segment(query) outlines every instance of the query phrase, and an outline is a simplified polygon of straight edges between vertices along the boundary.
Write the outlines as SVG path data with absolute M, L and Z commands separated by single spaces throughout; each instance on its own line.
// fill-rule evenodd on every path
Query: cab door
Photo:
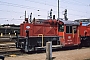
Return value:
M 66 25 L 66 27 L 65 31 L 66 29 L 65 34 L 65 44 L 66 46 L 70 46 L 74 44 L 73 35 L 73 31 L 72 27 L 74 26 L 70 25 Z
M 71 25 L 67 25 L 66 27 L 65 40 L 65 44 L 70 46 L 71 44 L 71 46 L 77 44 L 78 40 L 78 32 L 77 31 L 78 27 L 76 26 Z
M 76 44 L 77 44 L 77 43 L 78 39 L 77 41 L 78 37 L 77 32 L 78 27 L 77 26 L 73 26 L 72 28 L 73 32 L 73 43 Z

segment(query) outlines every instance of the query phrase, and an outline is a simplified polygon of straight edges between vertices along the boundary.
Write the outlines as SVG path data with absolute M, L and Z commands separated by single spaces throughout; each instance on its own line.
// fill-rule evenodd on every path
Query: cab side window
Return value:
M 66 26 L 66 33 L 72 33 L 72 26 Z
M 69 33 L 69 26 L 66 26 L 66 33 Z
M 64 25 L 62 24 L 63 25 L 59 24 L 58 29 L 59 32 L 63 32 L 64 30 Z

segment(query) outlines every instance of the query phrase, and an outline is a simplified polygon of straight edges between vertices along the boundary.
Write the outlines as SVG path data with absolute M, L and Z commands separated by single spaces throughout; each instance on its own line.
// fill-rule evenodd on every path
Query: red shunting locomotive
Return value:
M 81 44 L 80 33 L 80 28 L 82 28 L 80 23 L 79 22 L 69 21 L 62 20 L 58 19 L 57 20 L 55 19 L 46 19 L 48 20 L 42 19 L 36 19 L 34 18 L 33 22 L 29 23 L 27 18 L 26 20 L 25 18 L 25 22 L 23 22 L 20 26 L 20 36 L 18 36 L 18 32 L 15 33 L 17 33 L 16 36 L 17 36 L 16 43 L 16 48 L 18 48 L 25 51 L 25 52 L 34 51 L 40 49 L 45 49 L 46 43 L 46 42 L 51 41 L 52 43 L 52 48 L 63 47 L 76 46 Z

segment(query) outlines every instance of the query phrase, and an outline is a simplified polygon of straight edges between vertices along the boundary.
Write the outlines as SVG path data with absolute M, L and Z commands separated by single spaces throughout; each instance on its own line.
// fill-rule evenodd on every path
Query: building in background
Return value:
M 0 26 L 0 33 L 3 33 L 3 35 L 6 35 L 10 33 L 11 35 L 16 33 L 14 33 L 14 31 L 18 31 L 20 35 L 20 25 L 8 24 L 4 24 Z

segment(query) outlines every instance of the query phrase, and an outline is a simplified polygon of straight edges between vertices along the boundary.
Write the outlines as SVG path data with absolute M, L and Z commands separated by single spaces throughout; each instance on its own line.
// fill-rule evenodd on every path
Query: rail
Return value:
M 42 36 L 42 48 L 43 46 L 43 34 L 38 34 L 38 38 L 40 36 Z

